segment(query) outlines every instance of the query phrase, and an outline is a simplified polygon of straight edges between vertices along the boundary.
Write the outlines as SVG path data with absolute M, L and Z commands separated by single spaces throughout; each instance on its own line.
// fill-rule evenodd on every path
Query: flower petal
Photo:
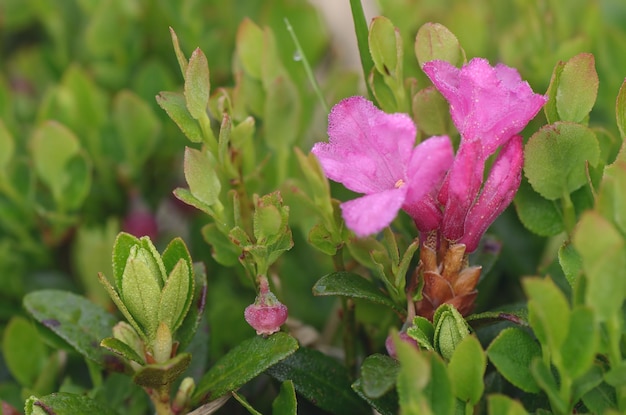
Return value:
M 511 203 L 520 184 L 523 164 L 523 144 L 522 139 L 519 135 L 513 137 L 502 149 L 492 167 L 483 189 L 477 201 L 468 213 L 465 223 L 465 233 L 458 243 L 465 243 L 468 253 L 476 249 L 483 234 L 491 224 L 505 209 Z
M 362 97 L 357 96 L 342 100 L 332 110 L 329 116 L 329 143 L 316 143 L 312 150 L 319 160 L 328 178 L 343 183 L 345 187 L 356 192 L 369 194 L 393 188 L 397 181 L 405 178 L 405 170 L 415 144 L 416 128 L 410 117 L 405 114 L 387 114 L 374 106 L 371 102 Z
M 400 188 L 396 188 L 364 196 L 341 204 L 342 214 L 346 224 L 356 235 L 362 237 L 377 233 L 390 224 L 396 216 L 405 199 L 407 189 L 405 186 Z
M 544 96 L 533 92 L 528 83 L 523 81 L 516 70 L 501 64 L 491 67 L 486 59 L 474 58 L 460 69 L 444 61 L 432 61 L 424 64 L 423 69 L 437 88 L 449 102 L 452 119 L 464 140 L 480 139 L 483 144 L 483 151 L 485 158 L 492 154 L 511 137 L 520 132 L 537 113 L 548 99 Z

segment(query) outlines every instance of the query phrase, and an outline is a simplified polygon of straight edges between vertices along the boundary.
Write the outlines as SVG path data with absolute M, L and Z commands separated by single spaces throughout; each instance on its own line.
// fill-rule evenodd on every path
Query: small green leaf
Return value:
M 395 389 L 393 389 L 388 393 L 381 397 L 376 399 L 370 398 L 364 393 L 361 379 L 359 378 L 353 383 L 352 388 L 356 393 L 381 415 L 397 415 L 399 410 L 398 399 L 399 401 L 398 395 Z
M 564 61 L 559 61 L 555 66 L 553 71 L 548 89 L 546 95 L 548 96 L 548 100 L 543 109 L 547 120 L 548 124 L 552 124 L 561 121 L 557 110 L 557 91 L 559 86 L 561 74 L 565 65 Z
M 597 73 L 595 69 L 595 60 L 593 54 L 589 53 L 582 53 L 573 57 L 565 63 L 560 74 L 556 95 L 556 105 L 560 120 L 575 122 L 581 122 L 587 117 L 593 106 L 596 99 L 599 81 Z
M 180 259 L 182 259 L 187 263 L 188 269 L 191 270 L 193 265 L 191 257 L 187 248 L 184 241 L 180 237 L 176 237 L 171 241 L 163 252 L 161 256 L 163 264 L 164 264 L 165 274 L 169 275 L 177 264 Z
M 395 385 L 400 367 L 398 361 L 388 356 L 379 354 L 374 354 L 366 358 L 361 366 L 361 372 L 360 383 L 363 393 L 368 397 L 374 399 L 380 398 L 392 389 Z
M 210 91 L 210 84 L 209 69 L 207 59 L 203 52 L 198 47 L 192 54 L 185 72 L 184 93 L 187 108 L 191 116 L 197 120 L 203 119 L 208 117 L 207 113 L 207 109 L 209 101 Z
M 364 402 L 359 398 L 351 388 L 350 378 L 344 366 L 336 360 L 316 350 L 301 347 L 297 352 L 268 369 L 267 373 L 280 381 L 291 379 L 297 392 L 323 410 L 339 414 L 361 414 L 366 413 L 368 409 Z
M 198 123 L 190 114 L 186 104 L 185 97 L 182 93 L 162 91 L 156 96 L 157 104 L 163 109 L 190 141 L 197 143 L 202 142 L 202 131 Z
M 59 392 L 61 393 L 55 393 L 39 398 L 32 396 L 27 399 L 25 405 L 25 411 L 26 415 L 67 415 L 88 414 L 111 415 L 118 415 L 115 411 L 99 401 L 96 401 L 84 395 Z
M 558 253 L 558 259 L 562 270 L 570 285 L 573 287 L 580 274 L 582 271 L 582 259 L 578 253 L 570 243 L 566 243 L 560 247 Z
M 263 59 L 264 47 L 264 37 L 262 29 L 253 22 L 249 18 L 245 18 L 240 25 L 237 32 L 236 43 L 236 49 L 237 55 L 244 69 L 248 75 L 257 80 L 261 80 L 261 68 Z
M 617 388 L 621 387 L 626 385 L 626 361 L 621 361 L 617 366 L 613 367 L 607 372 L 604 375 L 604 379 L 608 384 Z
M 325 275 L 317 281 L 313 287 L 313 294 L 317 296 L 324 296 L 335 295 L 363 299 L 389 307 L 401 313 L 406 312 L 400 306 L 396 304 L 370 281 L 357 274 L 346 272 L 338 272 Z
M 586 275 L 587 288 L 585 294 L 585 303 L 593 308 L 599 321 L 609 320 L 619 313 L 623 303 L 626 289 L 626 257 L 624 253 L 624 239 L 614 226 L 598 213 L 591 211 L 583 214 L 577 226 L 573 239 L 574 246 L 581 256 L 583 261 L 583 268 Z
M 154 276 L 152 271 L 148 266 L 145 261 L 131 256 L 127 263 L 122 280 L 121 298 L 129 312 L 141 327 L 148 339 L 153 339 L 159 322 L 158 317 L 159 304 L 161 289 L 157 281 L 158 276 Z
M 311 229 L 308 236 L 308 240 L 311 245 L 315 248 L 319 250 L 327 255 L 332 256 L 336 254 L 338 247 L 338 242 L 333 240 L 333 234 L 321 223 L 316 223 Z
M 192 405 L 197 406 L 202 403 L 214 400 L 240 387 L 259 374 L 292 354 L 298 349 L 298 343 L 294 338 L 284 333 L 279 332 L 267 338 L 256 336 L 239 344 L 220 359 L 200 380 L 192 397 Z
M 368 38 L 369 48 L 376 70 L 384 76 L 390 76 L 401 80 L 403 52 L 402 49 L 402 41 L 399 32 L 390 20 L 382 16 L 378 16 L 373 19 L 370 25 Z
M 141 365 L 145 365 L 145 359 L 138 355 L 136 351 L 131 347 L 122 341 L 116 338 L 112 337 L 108 337 L 103 339 L 100 343 L 102 347 L 120 356 L 129 361 L 133 361 L 138 363 Z
M 189 308 L 193 294 L 193 280 L 190 273 L 191 272 L 185 260 L 181 258 L 168 277 L 166 283 L 161 292 L 161 296 L 158 311 L 158 321 L 167 324 L 172 333 L 176 331 L 182 322 Z
M 514 200 L 514 202 L 518 216 L 523 225 L 529 230 L 534 233 L 541 236 L 554 236 L 564 231 L 563 221 L 561 212 L 555 201 L 546 199 L 533 189 L 526 179 L 523 179 Z
M 412 105 L 412 111 L 413 117 L 418 127 L 426 136 L 443 135 L 451 135 L 453 130 L 449 107 L 448 103 L 434 86 L 430 86 L 420 90 L 413 96 Z
M 437 308 L 433 317 L 433 324 L 435 329 L 434 334 L 434 347 L 446 361 L 450 360 L 456 348 L 469 333 L 469 327 L 466 321 L 454 306 L 449 304 L 443 304 Z
M 266 204 L 260 201 L 257 205 L 255 209 L 253 222 L 254 234 L 258 244 L 264 244 L 269 239 L 277 235 L 281 229 L 282 221 L 282 216 L 278 206 L 271 204 Z
M 496 394 L 492 394 L 487 397 L 488 403 L 488 413 L 492 415 L 526 415 L 528 414 L 520 402 L 513 399 L 505 395 Z
M 424 390 L 426 396 L 429 402 L 434 414 L 454 414 L 455 400 L 453 390 L 453 386 L 447 371 L 444 361 L 436 353 L 426 353 L 426 357 L 430 359 L 431 375 L 430 381 Z
M 530 371 L 530 365 L 534 358 L 541 356 L 541 349 L 539 345 L 526 331 L 516 328 L 508 328 L 501 331 L 499 335 L 492 341 L 487 350 L 487 355 L 496 368 L 502 376 L 514 385 L 526 392 L 533 393 L 539 392 L 539 387 L 532 375 Z
M 615 224 L 623 234 L 626 234 L 626 162 L 619 160 L 610 166 L 606 167 L 596 202 L 596 209 L 607 219 Z
M 297 415 L 297 403 L 295 390 L 293 381 L 289 380 L 285 380 L 282 384 L 278 395 L 272 404 L 272 415 Z
M 615 388 L 605 383 L 601 383 L 598 387 L 594 388 L 585 394 L 582 399 L 585 405 L 590 411 L 591 413 L 598 414 L 613 414 L 617 412 L 610 412 L 611 409 L 617 411 Z
M 219 230 L 216 224 L 211 223 L 202 227 L 201 232 L 204 239 L 212 248 L 212 257 L 220 264 L 229 267 L 236 265 L 242 252 L 241 248 L 236 245 L 225 235 Z
M 548 397 L 552 408 L 555 412 L 564 414 L 571 412 L 567 410 L 567 403 L 563 401 L 559 393 L 559 388 L 551 370 L 540 357 L 535 357 L 531 363 L 530 368 L 532 374 L 537 383 L 546 394 Z
M 465 62 L 465 52 L 461 47 L 458 40 L 454 34 L 444 26 L 438 23 L 425 23 L 419 30 L 417 34 L 414 47 L 416 56 L 420 67 L 425 63 L 432 60 L 443 60 L 448 62 L 455 66 L 459 66 Z
M 184 172 L 191 194 L 196 198 L 207 205 L 211 206 L 219 202 L 219 195 L 221 188 L 221 184 L 216 171 L 215 161 L 209 153 L 188 147 L 186 147 L 184 159 Z
M 14 378 L 18 381 L 21 386 L 28 388 L 33 387 L 48 357 L 46 347 L 33 323 L 22 317 L 16 315 L 10 319 L 3 331 L 2 342 L 2 354 L 7 367 Z
M 133 381 L 137 384 L 145 388 L 160 388 L 164 385 L 170 385 L 178 379 L 185 371 L 191 362 L 191 354 L 187 353 L 182 353 L 164 363 L 144 365 L 136 371 L 133 377 Z
M 55 333 L 73 347 L 82 355 L 105 367 L 105 351 L 99 346 L 101 339 L 111 336 L 116 320 L 113 315 L 85 298 L 68 292 L 57 290 L 42 290 L 29 293 L 24 297 L 23 302 L 25 308 L 35 319 Z
M 185 350 L 194 338 L 199 325 L 202 319 L 206 304 L 207 286 L 207 278 L 205 264 L 198 262 L 193 264 L 194 289 L 193 296 L 190 300 L 190 305 L 189 310 L 186 315 L 180 326 L 175 334 L 175 338 L 179 341 L 179 350 Z
M 127 262 L 131 252 L 131 248 L 134 246 L 140 245 L 139 239 L 132 235 L 125 232 L 120 232 L 117 236 L 113 246 L 112 259 L 115 287 L 121 293 L 122 279 Z
M 569 378 L 574 379 L 578 378 L 585 374 L 591 367 L 598 352 L 599 335 L 598 328 L 594 319 L 594 314 L 591 308 L 583 306 L 579 306 L 572 311 L 568 335 L 561 348 L 562 366 L 561 370 L 568 374 Z
M 541 344 L 549 346 L 553 354 L 559 354 L 560 349 L 567 336 L 570 319 L 570 308 L 567 299 L 563 293 L 550 278 L 525 278 L 522 284 L 528 297 L 529 322 L 534 332 Z
M 401 413 L 414 414 L 434 414 L 429 404 L 424 396 L 424 390 L 431 380 L 431 365 L 426 353 L 420 353 L 413 347 L 400 340 L 396 335 L 394 341 L 401 365 L 397 381 L 397 388 Z
M 525 147 L 524 172 L 533 188 L 546 199 L 555 200 L 578 189 L 587 183 L 585 164 L 587 162 L 594 167 L 598 163 L 600 152 L 598 142 L 593 131 L 581 125 L 567 122 L 560 122 L 543 127 L 531 137 Z
M 247 410 L 249 414 L 254 415 L 262 415 L 262 414 L 252 407 L 252 405 L 246 400 L 244 396 L 241 395 L 234 391 L 231 393 L 236 400 Z
M 188 61 L 181 49 L 178 38 L 173 28 L 169 27 L 173 46 L 182 75 L 185 76 L 187 71 Z
M 466 336 L 457 347 L 454 352 L 448 366 L 448 372 L 453 385 L 456 397 L 465 402 L 469 402 L 472 405 L 476 405 L 479 401 L 484 391 L 484 384 L 483 379 L 487 362 L 485 354 L 478 340 L 475 336 Z
M 416 316 L 413 321 L 413 325 L 407 328 L 407 333 L 411 338 L 415 339 L 420 347 L 425 350 L 434 351 L 434 336 L 435 330 L 433 324 L 429 320 L 425 318 L 420 316 Z

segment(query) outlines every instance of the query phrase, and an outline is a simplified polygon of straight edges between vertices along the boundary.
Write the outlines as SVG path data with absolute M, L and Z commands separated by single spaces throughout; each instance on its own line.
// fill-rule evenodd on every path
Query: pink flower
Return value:
M 278 300 L 274 294 L 270 291 L 267 279 L 263 277 L 260 282 L 260 286 L 259 293 L 255 300 L 255 302 L 247 307 L 244 312 L 244 316 L 249 325 L 255 329 L 258 335 L 270 335 L 278 331 L 283 323 L 284 324 L 288 316 L 288 308 Z
M 538 112 L 548 99 L 544 96 L 534 93 L 528 83 L 522 80 L 518 72 L 514 69 L 501 64 L 491 67 L 486 59 L 474 58 L 460 69 L 447 62 L 438 60 L 427 62 L 423 65 L 423 70 L 443 96 L 448 100 L 453 121 L 459 132 L 463 141 L 480 140 L 484 157 L 488 157 L 515 134 L 519 133 Z
M 475 58 L 459 69 L 444 61 L 432 61 L 424 64 L 423 69 L 435 86 L 449 102 L 451 116 L 461 136 L 461 143 L 453 164 L 438 194 L 432 197 L 423 199 L 418 208 L 425 216 L 415 222 L 422 233 L 439 229 L 443 237 L 454 243 L 466 243 L 468 252 L 475 250 L 482 235 L 489 226 L 511 201 L 519 186 L 523 161 L 521 138 L 516 136 L 537 113 L 547 100 L 545 96 L 534 93 L 527 82 L 522 81 L 517 71 L 502 64 L 491 67 L 485 59 Z M 490 173 L 487 181 L 483 187 L 485 162 L 499 147 L 503 148 Z M 440 218 L 434 214 L 438 211 L 443 211 Z M 441 225 L 435 227 L 437 219 Z
M 411 214 L 412 208 L 440 182 L 453 161 L 453 149 L 447 136 L 433 137 L 415 146 L 416 128 L 410 117 L 403 113 L 386 114 L 363 97 L 352 97 L 343 100 L 333 108 L 329 116 L 329 143 L 316 143 L 312 150 L 318 159 L 327 177 L 335 181 L 343 183 L 346 188 L 366 195 L 341 204 L 342 213 L 347 226 L 359 236 L 374 234 L 390 224 L 401 208 Z

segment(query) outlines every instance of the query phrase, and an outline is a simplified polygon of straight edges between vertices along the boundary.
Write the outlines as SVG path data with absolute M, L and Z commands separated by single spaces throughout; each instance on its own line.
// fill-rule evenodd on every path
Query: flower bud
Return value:
M 390 357 L 397 359 L 396 347 L 394 343 L 391 333 L 386 339 L 385 344 L 386 350 Z M 418 349 L 419 347 L 417 341 L 411 337 L 404 331 L 398 333 L 400 340 Z
M 261 280 L 259 293 L 254 303 L 250 305 L 245 309 L 244 316 L 249 325 L 255 329 L 258 335 L 270 335 L 278 331 L 281 325 L 286 321 L 288 313 L 287 307 L 279 301 L 276 297 L 269 289 L 268 281 L 264 276 Z

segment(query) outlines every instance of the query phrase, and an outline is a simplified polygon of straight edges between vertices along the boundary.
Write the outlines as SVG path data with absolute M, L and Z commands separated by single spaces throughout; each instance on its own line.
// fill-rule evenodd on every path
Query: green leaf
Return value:
M 216 224 L 212 223 L 203 226 L 201 230 L 203 238 L 212 248 L 212 257 L 220 264 L 229 267 L 236 265 L 239 261 L 239 258 L 242 252 L 241 248 L 236 245 L 225 235 L 220 231 Z
M 143 365 L 145 364 L 145 359 L 138 355 L 136 351 L 131 347 L 122 341 L 116 338 L 112 337 L 108 337 L 103 339 L 100 343 L 101 346 L 110 351 L 120 356 L 129 361 L 133 361 Z
M 13 156 L 15 147 L 14 139 L 12 135 L 5 126 L 4 122 L 0 118 L 0 172 L 6 168 Z
M 249 18 L 245 18 L 239 26 L 237 33 L 236 44 L 236 49 L 237 55 L 244 69 L 248 75 L 257 80 L 261 80 L 261 68 L 263 59 L 264 45 L 264 37 L 262 29 L 253 22 Z
M 454 414 L 455 402 L 452 383 L 448 374 L 444 361 L 436 353 L 426 353 L 426 357 L 430 359 L 431 376 L 430 381 L 426 386 L 424 390 L 424 394 L 429 402 L 434 414 Z
M 363 72 L 363 77 L 367 78 L 372 71 L 374 65 L 372 59 L 368 46 L 368 37 L 369 31 L 363 8 L 362 2 L 359 0 L 350 0 L 350 4 L 357 42 L 361 64 Z M 370 97 L 372 97 L 372 93 L 368 84 L 367 86 Z
M 543 127 L 531 137 L 525 147 L 524 172 L 534 190 L 549 200 L 555 200 L 578 189 L 587 183 L 585 164 L 587 162 L 594 167 L 598 163 L 600 152 L 598 142 L 593 131 L 581 125 L 567 122 L 560 122 Z
M 546 394 L 548 396 L 552 409 L 557 413 L 570 413 L 567 409 L 567 403 L 563 401 L 559 393 L 559 388 L 552 372 L 548 366 L 544 362 L 541 358 L 537 357 L 531 362 L 530 369 L 532 374 L 537 383 Z
M 622 234 L 626 235 L 626 162 L 618 160 L 613 165 L 606 167 L 598 196 L 596 200 L 596 209 L 607 219 L 611 221 L 618 227 Z
M 573 239 L 574 246 L 581 256 L 583 261 L 583 268 L 585 272 L 587 285 L 585 295 L 585 303 L 593 308 L 599 321 L 609 320 L 619 313 L 623 303 L 626 289 L 626 257 L 624 253 L 624 240 L 615 227 L 597 212 L 590 211 L 583 214 L 577 226 Z
M 190 271 L 193 266 L 192 260 L 184 241 L 179 237 L 172 239 L 163 252 L 161 256 L 166 275 L 169 275 L 178 263 L 180 259 L 183 259 L 186 263 Z
M 112 258 L 113 271 L 114 275 L 115 288 L 120 292 L 122 285 L 122 279 L 131 250 L 132 246 L 140 245 L 139 239 L 132 235 L 125 232 L 120 232 L 117 236 L 113 247 Z
M 544 111 L 548 124 L 552 124 L 561 121 L 557 110 L 557 92 L 559 85 L 562 72 L 565 65 L 564 61 L 559 61 L 555 66 L 553 71 L 548 89 L 546 94 L 548 97 L 548 102 L 544 106 Z
M 294 338 L 284 333 L 279 332 L 267 338 L 256 336 L 239 344 L 220 359 L 215 364 L 200 380 L 192 397 L 192 406 L 197 406 L 202 403 L 214 400 L 240 387 L 259 374 L 292 354 L 298 349 L 298 343 Z
M 48 355 L 46 347 L 33 323 L 22 317 L 16 315 L 10 319 L 3 331 L 2 342 L 2 354 L 7 367 L 13 377 L 18 381 L 21 386 L 32 389 L 45 364 Z
M 211 206 L 219 202 L 219 195 L 221 188 L 221 184 L 216 171 L 215 161 L 209 153 L 188 147 L 186 146 L 184 160 L 184 172 L 191 194 L 196 198 L 207 205 Z
M 570 308 L 567 299 L 563 293 L 550 278 L 527 278 L 523 280 L 522 284 L 528 297 L 529 322 L 537 338 L 541 344 L 549 346 L 552 353 L 558 355 L 567 335 L 570 322 Z
M 41 415 L 45 414 L 52 415 L 69 415 L 88 414 L 111 415 L 118 415 L 115 411 L 99 401 L 93 400 L 87 396 L 69 393 L 64 393 L 55 393 L 39 398 L 32 396 L 27 399 L 25 405 L 25 411 L 26 415 Z
M 185 100 L 185 96 L 181 93 L 163 91 L 156 96 L 157 104 L 163 109 L 190 141 L 197 143 L 202 142 L 203 137 L 201 128 L 196 120 L 190 114 Z
M 505 395 L 496 394 L 492 394 L 487 397 L 488 403 L 488 413 L 492 415 L 526 415 L 528 414 L 520 402 L 512 399 Z
M 188 311 L 194 291 L 193 282 L 193 278 L 191 274 L 191 270 L 184 259 L 181 258 L 168 277 L 166 283 L 161 292 L 160 302 L 158 308 L 158 321 L 167 324 L 172 333 L 176 331 L 182 322 Z
M 392 389 L 395 385 L 400 367 L 398 361 L 388 356 L 379 354 L 374 354 L 366 358 L 361 366 L 361 374 L 360 381 L 361 389 L 366 396 L 373 399 L 380 398 Z
M 609 410 L 612 409 L 617 410 L 615 389 L 607 384 L 603 383 L 591 390 L 583 396 L 582 400 L 591 413 L 598 414 L 605 414 L 610 413 Z
M 272 415 L 297 415 L 297 403 L 294 384 L 292 380 L 285 380 L 282 384 L 278 395 L 272 404 Z
M 443 60 L 448 62 L 455 66 L 459 66 L 464 63 L 466 59 L 464 50 L 462 49 L 458 40 L 454 34 L 444 26 L 438 23 L 425 23 L 419 30 L 417 34 L 414 47 L 416 56 L 420 67 L 425 63 L 432 60 Z
M 185 72 L 184 93 L 187 108 L 191 116 L 197 120 L 208 118 L 207 111 L 210 93 L 210 84 L 209 69 L 207 59 L 203 52 L 197 47 L 192 54 Z
M 575 379 L 572 386 L 571 402 L 578 402 L 582 397 L 593 389 L 598 387 L 603 382 L 604 371 L 602 367 L 600 367 L 600 363 L 596 363 L 585 373 L 581 376 Z
M 518 216 L 523 225 L 532 232 L 541 236 L 554 236 L 564 231 L 563 221 L 561 212 L 557 206 L 555 201 L 545 199 L 531 187 L 527 180 L 523 179 L 514 200 L 514 202 Z
M 626 385 L 626 361 L 621 361 L 617 366 L 613 367 L 608 371 L 604 374 L 604 380 L 610 385 L 617 388 L 621 387 Z
M 572 288 L 582 271 L 582 258 L 570 243 L 566 243 L 560 247 L 558 253 L 558 259 L 562 270 L 570 285 Z
M 254 409 L 248 401 L 241 395 L 236 392 L 233 391 L 232 394 L 235 399 L 252 415 L 262 415 L 261 413 Z
M 207 278 L 205 265 L 201 262 L 193 263 L 194 291 L 191 300 L 189 310 L 186 315 L 180 326 L 175 334 L 175 338 L 179 341 L 179 350 L 185 350 L 194 337 L 202 319 L 206 304 L 207 286 Z
M 616 101 L 616 113 L 617 123 L 622 139 L 626 138 L 626 79 L 622 84 L 619 90 Z
M 456 348 L 448 365 L 448 372 L 457 398 L 472 405 L 476 405 L 479 401 L 484 391 L 484 384 L 483 379 L 486 368 L 487 360 L 484 352 L 478 340 L 475 336 L 466 336 Z
M 107 365 L 108 360 L 103 349 L 99 346 L 101 339 L 111 336 L 116 320 L 114 316 L 101 307 L 78 295 L 58 290 L 42 290 L 28 293 L 23 300 L 24 307 L 35 319 L 55 333 L 69 344 L 79 353 L 89 359 L 103 366 Z
M 394 388 L 390 392 L 379 398 L 374 399 L 369 397 L 364 393 L 361 378 L 359 378 L 352 384 L 352 389 L 374 409 L 381 415 L 396 415 L 399 409 L 398 400 L 398 394 Z
M 487 355 L 496 368 L 502 376 L 515 386 L 526 392 L 533 393 L 539 392 L 539 387 L 532 375 L 530 371 L 530 365 L 534 358 L 541 356 L 541 349 L 539 345 L 526 331 L 516 328 L 508 328 L 501 331 L 499 335 L 494 339 L 487 349 Z
M 400 340 L 396 335 L 393 340 L 395 344 L 401 366 L 397 381 L 397 388 L 401 413 L 412 414 L 435 414 L 424 396 L 424 390 L 431 380 L 431 365 L 430 361 L 425 353 L 420 353 L 413 347 Z
M 368 40 L 369 48 L 376 70 L 384 76 L 391 76 L 401 81 L 403 59 L 402 42 L 399 31 L 394 26 L 390 20 L 383 16 L 379 16 L 372 19 L 370 26 Z
M 308 235 L 308 242 L 315 248 L 319 250 L 327 255 L 332 256 L 336 254 L 338 247 L 338 242 L 333 239 L 333 234 L 321 223 L 316 223 L 311 229 Z
M 434 336 L 435 330 L 433 324 L 429 320 L 425 318 L 420 316 L 416 316 L 413 321 L 413 325 L 407 328 L 407 333 L 411 338 L 415 339 L 420 347 L 425 350 L 434 351 Z
M 413 96 L 412 105 L 412 111 L 413 117 L 418 127 L 426 136 L 443 135 L 451 135 L 453 130 L 451 116 L 450 117 L 449 105 L 445 99 L 433 85 L 420 90 Z
M 178 379 L 185 371 L 191 362 L 191 354 L 187 353 L 182 353 L 165 362 L 157 364 L 151 364 L 145 365 L 138 369 L 133 376 L 133 382 L 145 388 L 150 388 L 154 389 L 163 387 L 163 385 L 170 385 Z
M 446 361 L 450 360 L 456 348 L 469 333 L 469 327 L 466 321 L 454 306 L 449 304 L 443 304 L 437 308 L 433 317 L 434 333 L 434 347 Z
M 316 350 L 301 347 L 296 353 L 272 367 L 266 372 L 281 382 L 291 378 L 297 392 L 323 410 L 338 414 L 364 414 L 368 408 L 352 389 L 350 379 L 346 369 L 336 360 Z
M 324 296 L 335 295 L 363 299 L 389 307 L 401 313 L 406 312 L 400 306 L 396 304 L 370 281 L 357 274 L 346 272 L 335 272 L 324 276 L 317 281 L 313 287 L 313 294 L 316 296 Z
M 155 149 L 158 137 L 161 127 L 161 123 L 148 103 L 143 100 L 133 92 L 127 90 L 123 90 L 116 95 L 113 101 L 112 117 L 114 126 L 116 131 L 116 136 L 121 147 L 124 151 L 125 159 L 129 163 L 132 170 L 139 174 L 143 171 L 145 162 Z
M 591 308 L 583 306 L 579 306 L 574 309 L 571 314 L 570 323 L 568 334 L 562 346 L 560 354 L 562 358 L 562 371 L 566 373 L 572 379 L 578 378 L 585 374 L 593 365 L 596 354 L 599 353 L 598 347 L 599 339 L 598 327 L 594 319 L 594 314 Z
M 188 61 L 181 49 L 178 38 L 173 28 L 170 26 L 170 33 L 176 57 L 183 76 L 184 77 L 187 71 Z
M 151 269 L 142 259 L 129 257 L 129 259 L 122 278 L 122 287 L 120 296 L 127 309 L 140 326 L 148 339 L 153 339 L 159 322 L 158 318 L 159 304 L 161 289 L 157 281 L 158 276 L 154 276 Z
M 298 90 L 293 81 L 286 76 L 279 76 L 272 80 L 270 84 L 266 86 L 267 95 L 265 101 L 263 118 L 265 125 L 265 131 L 264 138 L 269 148 L 276 152 L 284 151 L 290 148 L 294 142 L 298 139 L 298 132 L 302 116 L 302 107 Z
M 586 118 L 593 107 L 597 95 L 599 79 L 595 69 L 595 60 L 593 54 L 589 53 L 582 53 L 573 57 L 566 62 L 560 74 L 556 95 L 556 105 L 560 120 L 575 122 L 581 122 Z

